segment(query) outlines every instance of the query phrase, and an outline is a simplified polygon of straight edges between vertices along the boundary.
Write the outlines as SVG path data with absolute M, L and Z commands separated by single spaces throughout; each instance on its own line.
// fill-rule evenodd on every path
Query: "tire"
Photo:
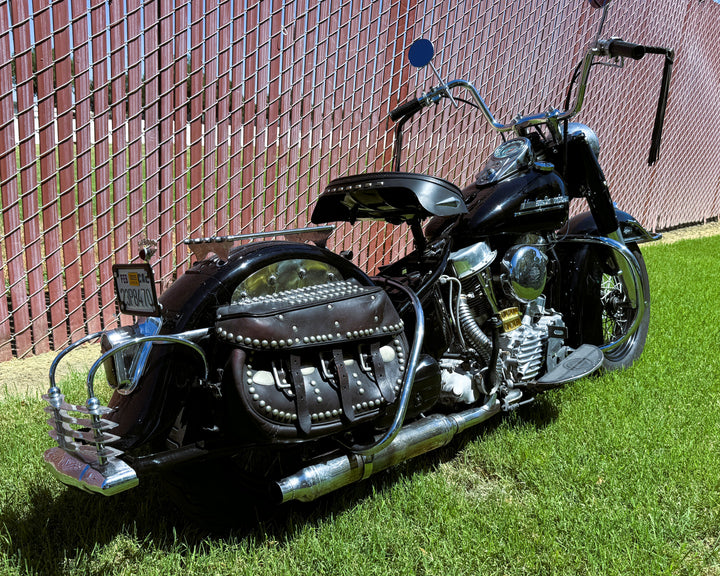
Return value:
M 626 333 L 634 321 L 636 312 L 630 305 L 627 292 L 622 284 L 613 258 L 607 250 L 593 249 L 584 251 L 584 257 L 577 264 L 578 276 L 581 280 L 574 284 L 579 293 L 571 298 L 574 304 L 569 311 L 575 321 L 568 322 L 574 324 L 575 344 L 588 343 L 601 347 L 617 339 Z M 628 247 L 635 257 L 639 265 L 645 309 L 637 330 L 626 342 L 611 350 L 604 350 L 603 370 L 610 371 L 628 368 L 639 358 L 644 348 L 649 328 L 650 314 L 650 298 L 649 281 L 644 260 L 638 246 L 631 243 Z

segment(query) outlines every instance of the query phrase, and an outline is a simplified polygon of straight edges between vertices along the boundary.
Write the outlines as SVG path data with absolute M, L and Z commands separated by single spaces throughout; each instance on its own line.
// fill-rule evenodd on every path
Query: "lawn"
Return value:
M 643 358 L 628 371 L 590 378 L 547 394 L 522 411 L 496 419 L 466 434 L 450 446 L 311 503 L 289 505 L 262 521 L 239 517 L 235 530 L 211 535 L 184 521 L 160 486 L 151 483 L 109 500 L 63 488 L 40 465 L 42 451 L 51 445 L 38 396 L 18 394 L 0 399 L 0 575 L 31 574 L 414 574 L 569 574 L 645 574 L 720 574 L 720 326 L 717 322 L 720 293 L 716 256 L 720 251 L 719 236 L 646 247 L 653 302 L 650 333 Z M 82 387 L 79 377 L 67 385 Z

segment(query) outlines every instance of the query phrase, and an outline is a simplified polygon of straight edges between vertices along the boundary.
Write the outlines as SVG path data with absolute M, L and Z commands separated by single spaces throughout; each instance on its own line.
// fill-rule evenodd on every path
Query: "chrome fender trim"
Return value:
M 637 303 L 635 318 L 629 330 L 619 339 L 599 347 L 602 351 L 611 350 L 623 344 L 638 330 L 647 305 L 644 295 L 639 265 L 636 258 L 626 246 L 619 242 L 608 237 L 584 236 L 568 236 L 560 241 L 566 243 L 581 243 L 602 245 L 612 250 L 615 257 L 620 259 L 627 265 L 622 268 L 629 270 L 631 276 L 630 280 L 624 279 L 629 291 L 634 291 L 629 296 L 631 300 Z

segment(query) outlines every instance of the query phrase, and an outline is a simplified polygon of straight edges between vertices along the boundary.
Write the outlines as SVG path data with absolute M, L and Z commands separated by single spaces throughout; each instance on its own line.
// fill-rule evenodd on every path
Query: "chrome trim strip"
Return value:
M 136 354 L 134 354 L 132 362 L 129 371 L 131 375 L 131 388 L 124 390 L 125 394 L 132 392 L 138 384 L 140 377 L 144 371 L 152 348 L 152 343 L 145 343 Z M 156 335 L 162 329 L 162 318 L 150 317 L 143 325 L 151 324 L 152 328 L 151 331 L 147 336 Z M 120 391 L 120 384 L 118 381 L 118 391 Z

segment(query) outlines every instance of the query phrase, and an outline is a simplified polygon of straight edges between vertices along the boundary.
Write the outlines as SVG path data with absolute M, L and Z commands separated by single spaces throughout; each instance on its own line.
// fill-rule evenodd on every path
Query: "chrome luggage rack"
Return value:
M 293 229 L 233 235 L 185 239 L 183 243 L 188 246 L 198 261 L 204 260 L 209 253 L 214 253 L 223 260 L 227 260 L 230 251 L 236 242 L 247 240 L 251 240 L 274 237 L 292 238 L 300 242 L 311 242 L 324 248 L 329 237 L 336 228 L 331 225 Z

